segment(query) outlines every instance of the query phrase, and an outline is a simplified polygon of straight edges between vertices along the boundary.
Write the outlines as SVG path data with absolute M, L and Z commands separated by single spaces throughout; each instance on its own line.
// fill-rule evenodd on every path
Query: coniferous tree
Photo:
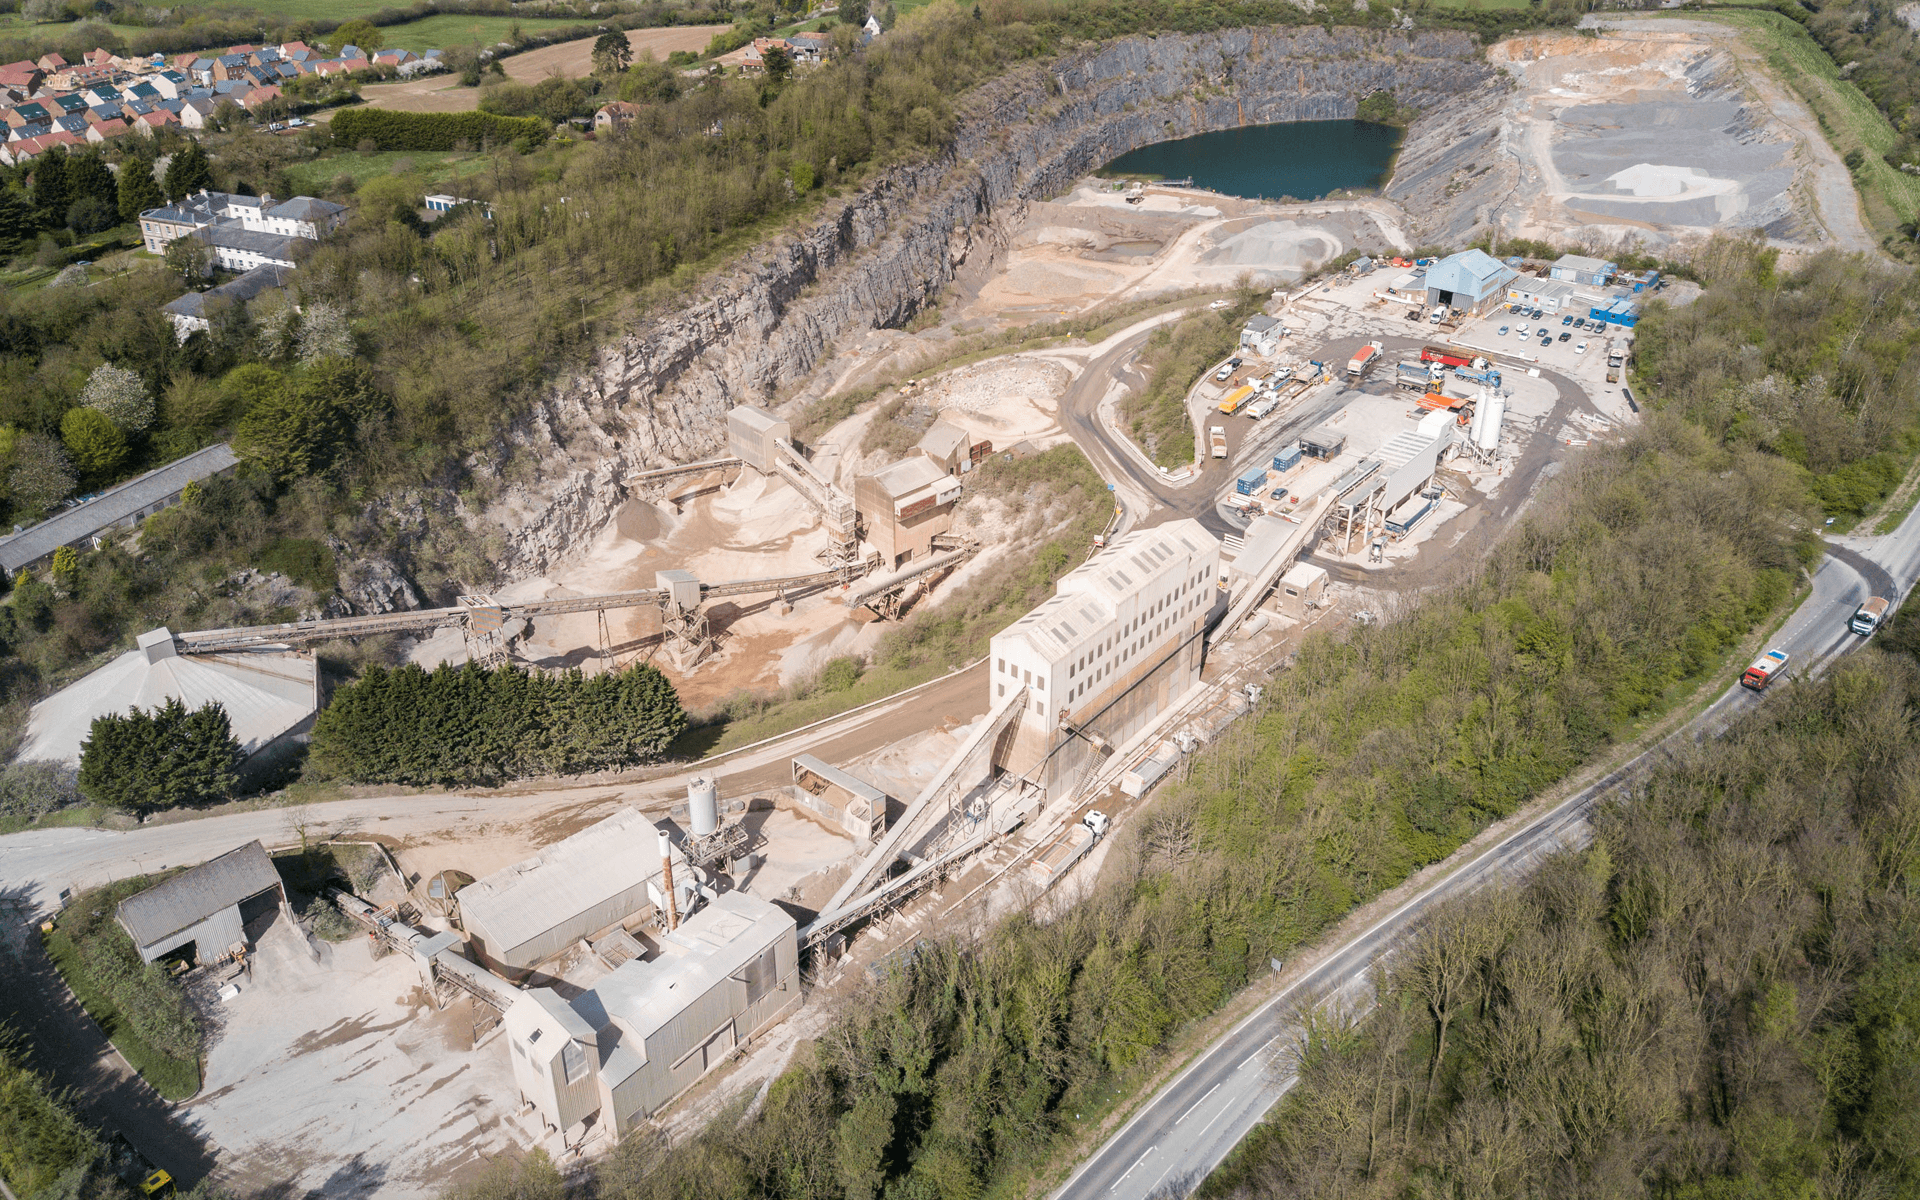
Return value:
M 90 199 L 97 200 L 113 211 L 118 212 L 118 186 L 114 175 L 96 151 L 69 156 L 66 172 L 71 201 Z
M 168 198 L 176 202 L 203 189 L 212 189 L 214 182 L 209 158 L 198 142 L 193 142 L 173 155 L 164 174 L 163 182 Z
M 133 157 L 122 163 L 116 186 L 115 199 L 122 221 L 136 221 L 141 213 L 164 205 L 165 197 L 153 174 L 153 163 L 145 158 Z
M 23 244 L 33 237 L 37 229 L 36 213 L 27 198 L 13 187 L 0 188 L 0 246 L 15 247 Z
M 32 178 L 34 203 L 43 226 L 56 227 L 64 224 L 73 199 L 67 168 L 67 157 L 64 153 L 49 151 L 40 156 L 34 167 Z
M 78 785 L 83 795 L 95 803 L 139 813 L 184 805 L 202 805 L 230 798 L 236 783 L 240 752 L 224 708 L 212 700 L 190 712 L 177 697 L 147 712 L 134 707 L 126 714 L 97 717 L 82 748 Z

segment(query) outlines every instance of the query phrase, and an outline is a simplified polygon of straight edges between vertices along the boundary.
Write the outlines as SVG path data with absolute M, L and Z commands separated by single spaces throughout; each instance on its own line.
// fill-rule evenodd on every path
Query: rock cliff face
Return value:
M 1000 78 L 969 96 L 954 149 L 932 161 L 891 170 L 839 203 L 802 234 L 773 240 L 709 289 L 709 298 L 662 318 L 647 320 L 598 352 L 588 369 L 558 382 L 511 437 L 542 462 L 536 480 L 507 488 L 483 518 L 508 547 L 501 568 L 510 578 L 538 574 L 601 527 L 625 498 L 623 481 L 631 472 L 719 453 L 728 407 L 762 402 L 808 375 L 831 343 L 848 330 L 899 325 L 937 294 L 967 258 L 993 253 L 1028 201 L 1052 196 L 1113 157 L 1143 145 L 1246 124 L 1353 117 L 1359 100 L 1378 89 L 1432 112 L 1484 87 L 1492 75 L 1468 36 L 1443 33 L 1390 33 L 1310 27 L 1237 30 L 1204 35 L 1123 38 Z

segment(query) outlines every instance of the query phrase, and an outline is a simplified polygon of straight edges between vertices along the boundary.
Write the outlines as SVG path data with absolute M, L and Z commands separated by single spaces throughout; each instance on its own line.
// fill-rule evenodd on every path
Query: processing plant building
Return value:
M 496 872 L 460 890 L 457 899 L 461 922 L 480 963 L 517 978 L 574 942 L 622 922 L 657 902 L 662 871 L 657 828 L 638 812 L 629 807 L 541 851 L 533 857 Z M 694 877 L 676 853 L 674 869 L 682 887 Z
M 1124 742 L 1198 682 L 1202 664 L 1202 631 L 1219 597 L 1220 542 L 1197 521 L 1186 519 L 1128 533 L 1087 563 L 1060 578 L 1055 595 L 991 640 L 990 701 L 997 705 L 1024 686 L 1030 696 L 1007 761 L 1008 769 L 1024 773 L 1044 763 L 1040 783 L 1050 788 L 1078 767 L 1088 731 L 1112 747 Z
M 516 999 L 504 1018 L 521 1095 L 553 1130 L 568 1134 L 592 1117 L 618 1137 L 669 1102 L 749 1040 L 787 1015 L 799 1002 L 797 923 L 782 908 L 742 892 L 720 893 L 676 929 L 659 935 L 660 955 L 650 960 L 631 959 L 569 1002 L 547 988 L 530 989 Z

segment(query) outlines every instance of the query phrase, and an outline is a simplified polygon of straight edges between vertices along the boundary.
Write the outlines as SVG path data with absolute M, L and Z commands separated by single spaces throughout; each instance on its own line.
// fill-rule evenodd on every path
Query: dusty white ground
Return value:
M 1702 238 L 1716 231 L 1761 228 L 1787 245 L 1832 242 L 1850 249 L 1872 249 L 1849 177 L 1808 110 L 1776 81 L 1735 29 L 1708 21 L 1605 16 L 1586 19 L 1599 36 L 1546 32 L 1513 37 L 1488 48 L 1489 62 L 1505 67 L 1518 83 L 1502 115 L 1503 148 L 1522 164 L 1521 185 L 1501 211 L 1502 227 L 1521 236 L 1605 246 L 1633 242 L 1654 246 Z
M 396 954 L 374 961 L 363 939 L 318 945 L 319 962 L 302 934 L 279 918 L 261 941 L 252 975 L 235 998 L 215 1007 L 218 1030 L 206 1059 L 204 1089 L 185 1111 L 224 1152 L 216 1182 L 242 1194 L 261 1192 L 322 1197 L 433 1195 L 488 1157 L 514 1148 L 525 1135 L 510 1119 L 518 1100 L 504 1043 L 497 1040 L 470 1050 L 471 1023 L 466 1002 L 436 1012 L 422 990 L 412 961 Z

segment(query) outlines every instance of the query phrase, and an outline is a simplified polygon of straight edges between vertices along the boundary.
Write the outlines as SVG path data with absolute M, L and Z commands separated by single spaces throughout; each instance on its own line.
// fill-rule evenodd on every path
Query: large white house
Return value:
M 204 191 L 173 204 L 141 213 L 140 222 L 145 249 L 159 254 L 170 242 L 197 230 L 229 227 L 244 232 L 319 240 L 344 223 L 347 211 L 342 205 L 302 195 L 285 201 L 275 201 L 271 195 L 256 197 Z

